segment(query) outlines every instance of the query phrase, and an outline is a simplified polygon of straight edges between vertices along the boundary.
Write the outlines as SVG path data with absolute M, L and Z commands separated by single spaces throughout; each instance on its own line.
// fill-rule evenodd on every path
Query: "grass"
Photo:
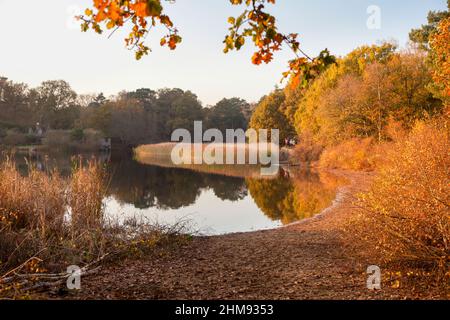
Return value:
M 135 156 L 136 160 L 144 164 L 153 165 L 164 167 L 178 167 L 206 173 L 237 177 L 254 178 L 263 178 L 269 176 L 261 176 L 261 165 L 242 164 L 238 165 L 218 164 L 214 164 L 210 165 L 205 163 L 199 164 L 194 164 L 195 158 L 192 151 L 190 160 L 192 164 L 182 164 L 178 165 L 173 163 L 171 156 L 173 148 L 176 146 L 176 143 L 163 143 L 159 144 L 147 145 L 140 146 L 135 149 Z M 258 151 L 258 146 L 250 144 L 234 144 L 235 160 L 238 150 L 245 153 L 246 164 L 248 161 L 250 151 Z M 224 144 L 224 157 L 223 161 L 225 164 L 226 147 Z M 208 145 L 206 144 L 202 144 L 202 150 L 203 152 Z
M 31 288 L 44 281 L 45 275 L 52 274 L 62 274 L 70 264 L 82 267 L 91 266 L 96 263 L 116 260 L 122 257 L 139 256 L 149 253 L 161 245 L 171 245 L 188 238 L 179 235 L 183 232 L 183 224 L 169 228 L 130 220 L 121 225 L 108 219 L 104 212 L 103 200 L 107 186 L 107 178 L 101 165 L 92 160 L 86 165 L 81 165 L 81 160 L 75 162 L 72 176 L 66 179 L 61 177 L 56 171 L 44 172 L 31 168 L 26 176 L 20 175 L 13 161 L 7 159 L 0 168 L 0 297 L 21 297 Z

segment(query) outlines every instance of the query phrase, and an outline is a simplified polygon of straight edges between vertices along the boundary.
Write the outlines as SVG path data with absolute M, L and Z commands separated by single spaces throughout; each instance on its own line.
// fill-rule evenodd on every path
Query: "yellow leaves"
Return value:
M 433 60 L 434 69 L 433 74 L 433 79 L 437 85 L 441 88 L 442 94 L 447 104 L 450 104 L 449 100 L 450 96 L 450 17 L 441 21 L 438 27 L 438 31 L 431 36 L 430 43 L 432 50 L 434 51 Z
M 252 57 L 252 63 L 256 65 L 260 65 L 262 62 L 262 58 L 260 54 L 261 53 L 256 52 L 258 53 L 254 53 L 254 55 Z
M 116 24 L 115 23 L 114 21 L 110 20 L 107 24 L 107 28 L 110 29 L 114 28 Z

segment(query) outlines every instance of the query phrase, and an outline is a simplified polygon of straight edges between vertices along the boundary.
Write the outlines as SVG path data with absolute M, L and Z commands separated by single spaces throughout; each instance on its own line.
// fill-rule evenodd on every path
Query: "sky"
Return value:
M 152 48 L 150 55 L 137 62 L 132 52 L 124 48 L 124 31 L 116 32 L 109 40 L 106 34 L 100 36 L 92 32 L 82 33 L 73 18 L 91 4 L 93 0 L 0 0 L 0 74 L 16 82 L 24 82 L 33 87 L 46 80 L 65 79 L 80 94 L 104 92 L 107 96 L 123 90 L 133 90 L 144 87 L 154 89 L 175 87 L 194 92 L 205 106 L 214 104 L 223 98 L 239 97 L 254 102 L 280 84 L 281 73 L 287 69 L 287 62 L 294 57 L 287 49 L 277 54 L 273 62 L 268 65 L 256 66 L 251 64 L 252 47 L 249 42 L 240 52 L 223 53 L 223 40 L 228 28 L 227 18 L 241 12 L 243 8 L 231 6 L 228 0 L 177 0 L 172 4 L 167 2 L 165 10 L 180 31 L 183 41 L 176 51 L 161 48 L 158 43 L 162 35 L 158 31 L 148 37 L 147 42 Z M 445 10 L 446 0 L 278 0 L 276 5 L 268 5 L 267 9 L 277 17 L 280 32 L 297 33 L 302 47 L 309 55 L 316 55 L 326 47 L 335 55 L 344 55 L 360 45 L 376 43 L 383 40 L 397 40 L 402 47 L 407 44 L 409 30 L 425 23 L 428 10 Z M 377 6 L 380 10 L 380 28 L 368 28 L 367 22 L 373 15 L 367 11 L 370 6 Z

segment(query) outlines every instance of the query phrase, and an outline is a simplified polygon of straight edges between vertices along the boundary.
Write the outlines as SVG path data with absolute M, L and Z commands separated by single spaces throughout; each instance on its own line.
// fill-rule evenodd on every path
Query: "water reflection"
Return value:
M 247 190 L 244 179 L 240 178 L 214 175 L 176 168 L 165 168 L 147 165 L 143 165 L 126 158 L 116 162 L 112 162 L 110 166 L 110 170 L 112 177 L 110 187 L 111 194 L 121 203 L 132 204 L 139 209 L 155 208 L 160 209 L 176 209 L 194 204 L 200 195 L 203 189 L 211 189 L 218 198 L 222 200 L 238 201 L 244 199 L 247 195 Z
M 111 215 L 120 215 L 126 217 L 140 215 L 151 218 L 157 216 L 160 223 L 176 223 L 178 219 L 188 216 L 201 231 L 208 230 L 208 234 L 216 234 L 266 229 L 308 218 L 320 212 L 331 204 L 336 194 L 337 188 L 345 182 L 331 174 L 323 172 L 303 171 L 298 169 L 280 170 L 279 176 L 274 179 L 245 178 L 219 175 L 177 168 L 143 165 L 133 160 L 128 156 L 113 158 L 106 154 L 97 154 L 95 159 L 104 162 L 110 177 L 108 197 L 105 201 L 107 213 Z M 30 163 L 40 170 L 47 171 L 58 169 L 63 176 L 69 176 L 75 159 L 70 155 L 58 154 L 47 155 L 42 154 L 30 156 L 15 155 L 18 168 L 25 174 Z M 94 155 L 86 154 L 82 157 L 87 160 Z
M 261 180 L 247 179 L 246 182 L 251 195 L 258 207 L 269 217 L 273 220 L 279 220 L 284 224 L 288 224 L 300 220 L 311 217 L 329 207 L 332 202 L 335 198 L 338 187 L 344 184 L 345 180 L 329 173 L 325 172 L 316 172 L 305 170 L 296 170 L 287 174 L 285 170 L 277 179 L 271 180 Z

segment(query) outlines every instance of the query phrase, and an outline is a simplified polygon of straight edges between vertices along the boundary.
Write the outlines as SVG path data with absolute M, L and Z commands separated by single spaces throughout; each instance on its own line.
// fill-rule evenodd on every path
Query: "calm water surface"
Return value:
M 110 179 L 108 194 L 104 201 L 107 215 L 120 221 L 135 218 L 167 225 L 171 225 L 187 220 L 191 231 L 211 235 L 269 229 L 314 216 L 330 205 L 335 197 L 337 188 L 345 182 L 326 172 L 303 171 L 299 169 L 282 169 L 277 177 L 272 179 L 265 179 L 234 177 L 199 172 L 177 168 L 166 168 L 138 163 L 129 156 L 113 157 L 105 154 L 96 155 L 95 158 L 105 163 Z M 25 174 L 29 162 L 42 171 L 56 169 L 64 176 L 69 176 L 73 162 L 72 154 L 40 154 L 35 156 L 15 155 L 17 167 Z M 93 155 L 83 155 L 87 159 Z

